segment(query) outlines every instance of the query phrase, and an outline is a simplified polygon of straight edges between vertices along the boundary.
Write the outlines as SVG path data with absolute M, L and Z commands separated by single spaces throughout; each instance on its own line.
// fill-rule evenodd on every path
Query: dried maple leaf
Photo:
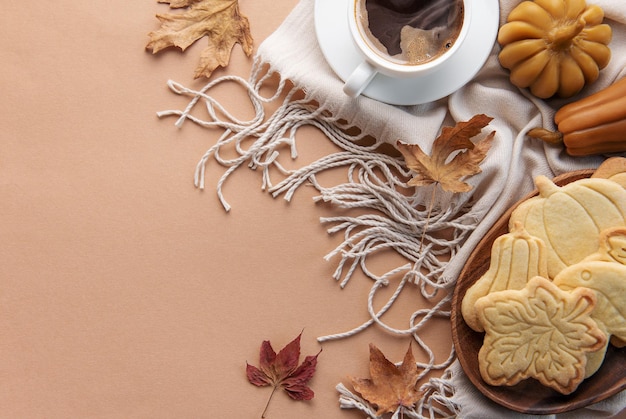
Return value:
M 355 390 L 365 399 L 377 407 L 377 415 L 395 412 L 399 407 L 410 408 L 419 400 L 421 396 L 416 387 L 419 374 L 410 344 L 402 364 L 399 367 L 389 361 L 375 345 L 370 344 L 370 379 L 351 378 L 352 384 Z
M 158 0 L 158 3 L 165 3 L 170 5 L 170 8 L 182 8 L 190 6 L 194 3 L 197 3 L 204 0 Z
M 478 300 L 476 306 L 481 323 L 485 329 L 486 335 L 479 353 L 481 376 L 491 385 L 512 385 L 531 377 L 564 394 L 572 393 L 584 378 L 588 352 L 598 351 L 606 342 L 606 337 L 590 316 L 596 304 L 594 292 L 587 288 L 579 287 L 570 292 L 562 290 L 549 280 L 541 277 L 533 277 L 522 290 L 509 290 L 492 293 Z
M 315 372 L 318 354 L 313 356 L 307 356 L 299 367 L 301 333 L 276 354 L 269 341 L 263 341 L 260 350 L 259 368 L 246 363 L 246 372 L 249 382 L 259 387 L 274 386 L 262 416 L 263 419 L 276 388 L 282 387 L 293 400 L 311 400 L 314 396 L 313 390 L 307 385 Z
M 484 159 L 491 146 L 496 131 L 491 132 L 486 138 L 475 144 L 469 139 L 479 134 L 493 118 L 481 114 L 473 117 L 470 121 L 457 123 L 455 127 L 444 127 L 439 137 L 434 141 L 431 156 L 427 156 L 417 144 L 408 144 L 398 141 L 396 145 L 404 157 L 408 168 L 417 174 L 407 183 L 411 186 L 422 186 L 439 183 L 444 191 L 455 192 L 466 192 L 472 189 L 471 185 L 461 181 L 462 178 L 476 174 L 482 171 L 479 165 Z
M 157 14 L 157 18 L 161 21 L 161 26 L 158 30 L 149 33 L 150 40 L 146 47 L 154 54 L 165 48 L 173 46 L 178 47 L 184 50 L 200 38 L 207 37 L 209 45 L 202 51 L 199 64 L 195 72 L 195 78 L 204 77 L 209 77 L 218 66 L 224 67 L 228 65 L 232 49 L 236 43 L 241 44 L 246 55 L 250 56 L 253 49 L 253 42 L 248 19 L 240 14 L 238 0 L 160 0 L 159 3 L 169 3 L 171 8 L 177 8 L 188 7 L 185 11 L 179 13 Z

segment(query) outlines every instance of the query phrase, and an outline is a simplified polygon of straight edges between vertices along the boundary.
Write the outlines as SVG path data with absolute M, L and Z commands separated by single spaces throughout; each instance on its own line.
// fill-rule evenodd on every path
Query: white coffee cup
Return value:
M 350 75 L 346 80 L 343 89 L 345 93 L 351 97 L 358 97 L 378 73 L 394 78 L 410 78 L 423 76 L 436 71 L 459 50 L 468 33 L 472 17 L 472 0 L 433 0 L 433 3 L 449 6 L 453 3 L 459 10 L 458 20 L 453 21 L 450 25 L 454 28 L 437 27 L 426 30 L 407 28 L 402 29 L 402 35 L 408 34 L 403 40 L 413 37 L 414 41 L 406 41 L 407 51 L 403 51 L 400 55 L 391 55 L 365 24 L 368 20 L 365 4 L 366 0 L 349 0 L 348 5 L 348 25 L 355 46 L 364 59 Z M 450 14 L 450 18 L 455 18 L 455 14 Z M 398 27 L 398 38 L 400 35 L 400 28 Z M 443 42 L 447 40 L 452 42 Z

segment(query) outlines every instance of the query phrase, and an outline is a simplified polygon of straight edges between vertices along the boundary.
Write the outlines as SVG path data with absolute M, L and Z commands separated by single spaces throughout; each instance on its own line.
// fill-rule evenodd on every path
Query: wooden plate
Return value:
M 605 399 L 626 388 L 626 348 L 618 349 L 610 345 L 603 364 L 595 374 L 582 382 L 576 391 L 569 395 L 563 395 L 543 385 L 533 379 L 525 380 L 514 386 L 490 386 L 482 380 L 478 365 L 478 353 L 482 345 L 484 334 L 476 332 L 467 326 L 461 314 L 461 303 L 466 291 L 488 270 L 492 245 L 496 238 L 508 232 L 508 224 L 511 213 L 521 202 L 539 193 L 536 191 L 508 210 L 494 225 L 473 251 L 460 275 L 453 295 L 451 317 L 453 339 L 459 362 L 471 382 L 487 397 L 499 404 L 515 411 L 531 414 L 556 414 L 577 409 Z M 564 174 L 554 179 L 555 184 L 561 186 L 579 179 L 590 177 L 594 170 L 585 170 Z

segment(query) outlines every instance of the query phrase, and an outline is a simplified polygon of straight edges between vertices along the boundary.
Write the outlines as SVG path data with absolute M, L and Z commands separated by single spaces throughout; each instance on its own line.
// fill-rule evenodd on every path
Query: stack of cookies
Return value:
M 626 346 L 626 159 L 614 158 L 607 161 L 591 178 L 581 179 L 560 187 L 544 176 L 535 179 L 539 194 L 518 206 L 511 214 L 508 233 L 501 236 L 493 243 L 489 269 L 465 294 L 461 306 L 462 317 L 471 329 L 486 333 L 478 357 L 481 376 L 487 384 L 511 386 L 530 378 L 565 395 L 574 392 L 582 381 L 596 372 L 602 364 L 608 345 Z

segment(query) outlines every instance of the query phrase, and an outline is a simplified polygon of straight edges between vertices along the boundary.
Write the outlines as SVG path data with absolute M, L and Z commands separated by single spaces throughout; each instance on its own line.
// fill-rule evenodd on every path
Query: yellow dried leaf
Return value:
M 176 0 L 168 1 L 162 0 L 161 3 L 169 3 L 171 8 L 188 7 L 185 11 L 178 13 L 156 14 L 162 25 L 158 30 L 149 33 L 150 41 L 145 48 L 155 53 L 172 46 L 184 50 L 202 37 L 207 37 L 208 45 L 201 54 L 200 62 L 195 72 L 195 78 L 209 77 L 218 66 L 224 67 L 228 65 L 232 49 L 236 43 L 240 44 L 248 57 L 252 54 L 253 44 L 248 18 L 240 14 L 238 0 Z
M 496 131 L 491 132 L 486 138 L 475 144 L 470 139 L 478 134 L 493 118 L 481 114 L 473 117 L 470 121 L 457 123 L 455 127 L 444 127 L 439 137 L 434 141 L 430 157 L 416 144 L 408 144 L 398 141 L 396 145 L 404 157 L 408 168 L 415 172 L 414 177 L 407 183 L 411 186 L 423 186 L 437 183 L 447 192 L 466 192 L 472 189 L 472 186 L 460 180 L 481 172 L 480 164 L 484 159 L 491 146 Z

